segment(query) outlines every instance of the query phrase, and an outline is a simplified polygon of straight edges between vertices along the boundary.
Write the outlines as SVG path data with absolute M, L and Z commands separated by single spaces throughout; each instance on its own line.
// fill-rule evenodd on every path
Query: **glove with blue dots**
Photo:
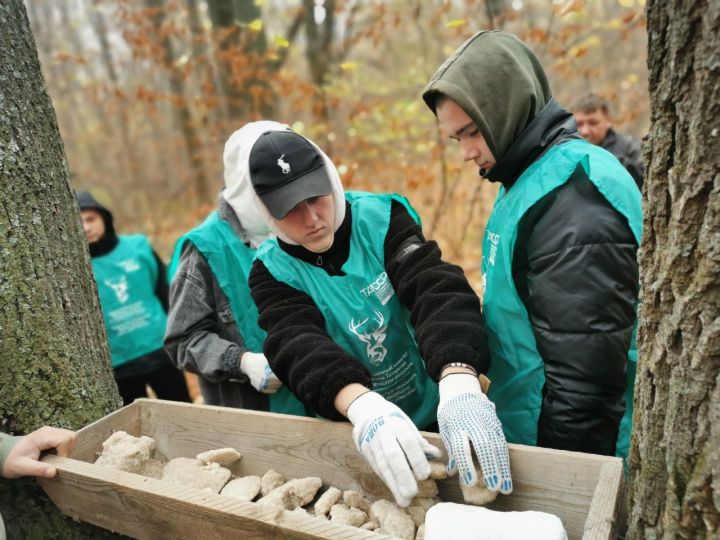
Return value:
M 465 373 L 453 373 L 442 378 L 439 383 L 440 400 L 437 415 L 440 434 L 448 454 L 448 473 L 452 475 L 459 470 L 460 480 L 466 486 L 475 486 L 478 479 L 471 451 L 471 443 L 478 458 L 485 483 L 488 489 L 506 494 L 511 493 L 513 489 L 510 468 L 508 448 L 501 424 L 496 414 L 494 405 L 481 390 L 477 376 Z

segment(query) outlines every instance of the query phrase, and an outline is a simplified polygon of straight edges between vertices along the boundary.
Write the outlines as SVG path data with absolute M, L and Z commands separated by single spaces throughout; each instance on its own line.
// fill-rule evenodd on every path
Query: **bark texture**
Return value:
M 644 148 L 646 165 L 644 235 L 641 251 L 641 301 L 638 338 L 640 354 L 634 408 L 635 420 L 630 459 L 629 486 L 629 538 L 720 538 L 720 75 L 720 2 L 709 0 L 687 2 L 680 0 L 649 0 L 648 9 L 650 92 L 652 126 Z
M 68 180 L 67 163 L 53 108 L 45 90 L 35 46 L 22 0 L 3 0 L 0 4 L 0 429 L 7 433 L 24 434 L 46 424 L 77 429 L 120 407 L 121 403 L 110 366 L 108 346 L 78 211 Z M 76 523 L 60 514 L 32 480 L 0 481 L 0 505 L 10 538 L 104 538 L 106 531 Z

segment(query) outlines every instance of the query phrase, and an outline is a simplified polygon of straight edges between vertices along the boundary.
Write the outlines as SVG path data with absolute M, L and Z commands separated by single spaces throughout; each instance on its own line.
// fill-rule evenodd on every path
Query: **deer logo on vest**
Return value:
M 111 288 L 114 292 L 118 301 L 123 304 L 127 301 L 129 297 L 128 288 L 128 284 L 125 276 L 122 276 L 116 280 L 108 279 L 104 280 L 105 284 Z
M 369 361 L 374 365 L 381 364 L 387 354 L 387 350 L 383 344 L 387 336 L 386 334 L 387 326 L 384 322 L 384 317 L 381 312 L 375 311 L 375 316 L 373 320 L 377 325 L 375 330 L 368 332 L 359 331 L 368 320 L 368 317 L 356 324 L 353 317 L 348 326 L 349 330 L 359 338 L 361 342 L 366 343 L 366 351 Z
M 279 157 L 277 161 L 277 165 L 281 168 L 283 174 L 288 175 L 291 171 L 291 169 L 290 164 L 283 160 L 284 156 L 284 154 Z

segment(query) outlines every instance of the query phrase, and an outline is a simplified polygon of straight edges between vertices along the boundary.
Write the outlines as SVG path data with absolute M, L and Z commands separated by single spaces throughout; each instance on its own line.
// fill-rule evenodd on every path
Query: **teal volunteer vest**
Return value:
M 159 269 L 148 240 L 145 236 L 139 235 L 118 236 L 118 244 L 111 252 L 91 259 L 110 347 L 112 367 L 118 367 L 156 350 L 162 349 L 166 323 L 166 314 L 155 292 Z
M 279 247 L 276 240 L 266 241 L 259 247 L 256 257 L 260 259 L 275 278 L 309 295 L 325 317 L 327 332 L 337 345 L 362 362 L 370 371 L 374 390 L 398 406 L 422 429 L 435 421 L 438 402 L 437 384 L 429 378 L 415 339 L 408 310 L 400 303 L 385 269 L 384 242 L 389 227 L 392 199 L 402 202 L 419 223 L 419 218 L 405 198 L 397 195 L 379 195 L 348 191 L 345 195 L 352 208 L 352 224 L 349 256 L 342 268 L 344 276 L 331 276 L 323 269 L 290 256 Z
M 171 282 L 177 269 L 184 244 L 188 241 L 194 244 L 207 261 L 222 291 L 228 299 L 236 324 L 248 350 L 261 353 L 266 334 L 258 324 L 258 312 L 249 290 L 248 279 L 255 251 L 243 243 L 225 221 L 221 219 L 218 212 L 214 210 L 203 223 L 180 238 L 176 243 L 168 274 Z M 305 416 L 309 414 L 301 403 L 284 385 L 274 394 L 269 395 L 270 408 L 272 412 Z
M 642 230 L 642 212 L 639 192 L 632 178 L 617 160 L 608 152 L 587 142 L 577 140 L 554 146 L 524 172 L 509 191 L 500 190 L 487 226 L 483 242 L 482 268 L 484 287 L 484 313 L 488 331 L 492 362 L 488 375 L 492 381 L 488 396 L 494 401 L 508 441 L 521 444 L 535 445 L 545 377 L 543 361 L 538 352 L 528 313 L 515 288 L 512 276 L 512 260 L 519 222 L 528 210 L 545 195 L 566 182 L 580 163 L 592 182 L 609 203 L 627 219 L 633 234 L 639 246 Z M 618 455 L 626 456 L 632 420 L 633 388 L 636 369 L 637 356 L 634 336 L 628 356 L 626 411 L 621 423 L 616 449 Z

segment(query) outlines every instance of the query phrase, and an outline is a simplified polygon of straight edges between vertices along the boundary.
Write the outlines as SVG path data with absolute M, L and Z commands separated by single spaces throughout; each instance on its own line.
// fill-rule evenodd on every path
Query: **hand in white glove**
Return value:
M 251 352 L 249 351 L 242 354 L 240 361 L 240 369 L 244 374 L 248 376 L 251 385 L 258 391 L 265 394 L 274 394 L 283 384 L 272 371 L 264 354 Z
M 386 484 L 400 506 L 407 507 L 418 492 L 417 480 L 428 479 L 430 472 L 429 458 L 438 458 L 442 452 L 426 441 L 408 416 L 399 408 L 375 392 L 368 392 L 353 400 L 347 411 L 347 416 L 354 426 L 353 435 L 356 445 L 374 471 Z
M 478 478 L 473 464 L 470 441 L 478 457 L 485 483 L 488 489 L 506 494 L 512 493 L 512 483 L 507 445 L 501 424 L 495 412 L 495 405 L 482 393 L 479 382 L 476 376 L 464 373 L 453 373 L 442 378 L 439 383 L 440 400 L 437 415 L 440 434 L 448 453 L 448 472 L 452 475 L 459 469 L 461 481 L 467 486 L 475 486 Z

